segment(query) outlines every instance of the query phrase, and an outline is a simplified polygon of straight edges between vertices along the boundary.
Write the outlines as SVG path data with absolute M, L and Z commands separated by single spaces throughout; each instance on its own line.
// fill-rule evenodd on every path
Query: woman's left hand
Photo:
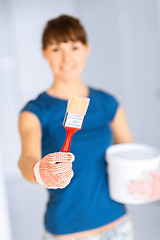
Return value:
M 154 171 L 150 172 L 148 177 L 144 179 L 138 180 L 134 180 L 130 182 L 129 187 L 129 192 L 134 196 L 139 198 L 140 199 L 145 200 L 151 202 L 160 199 L 160 171 Z

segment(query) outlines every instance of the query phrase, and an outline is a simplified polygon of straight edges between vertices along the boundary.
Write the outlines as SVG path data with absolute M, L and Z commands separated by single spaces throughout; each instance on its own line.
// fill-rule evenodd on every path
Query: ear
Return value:
M 46 59 L 47 59 L 47 55 L 46 50 L 44 50 L 43 48 L 41 49 L 43 57 Z
M 90 53 L 90 45 L 88 43 L 86 46 L 86 56 L 87 58 Z

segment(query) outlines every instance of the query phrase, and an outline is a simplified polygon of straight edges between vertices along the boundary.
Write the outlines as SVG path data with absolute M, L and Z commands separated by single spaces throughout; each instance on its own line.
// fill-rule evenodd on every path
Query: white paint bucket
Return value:
M 132 204 L 138 204 L 147 203 L 147 201 L 142 200 L 135 197 L 130 194 L 128 188 L 130 181 L 139 179 L 143 179 L 147 177 L 148 173 L 151 171 L 160 169 L 160 151 L 153 147 L 147 145 L 134 143 L 127 143 L 123 144 L 117 144 L 112 146 L 107 149 L 106 154 L 106 160 L 108 164 L 107 168 L 109 179 L 109 185 L 110 197 L 114 200 L 121 203 Z

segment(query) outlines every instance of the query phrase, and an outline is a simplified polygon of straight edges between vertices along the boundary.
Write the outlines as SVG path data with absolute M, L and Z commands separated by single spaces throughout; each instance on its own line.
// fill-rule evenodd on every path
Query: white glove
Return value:
M 57 152 L 49 154 L 42 158 L 42 160 L 37 162 L 33 167 L 34 179 L 35 177 L 36 182 L 43 185 L 47 188 L 51 189 L 64 188 L 70 183 L 72 176 L 73 178 L 72 162 L 73 162 L 75 158 L 73 154 L 69 152 Z
M 154 171 L 150 172 L 149 176 L 144 179 L 137 180 L 131 181 L 131 183 L 129 185 L 129 192 L 134 196 L 139 198 L 150 202 L 160 199 L 160 171 Z

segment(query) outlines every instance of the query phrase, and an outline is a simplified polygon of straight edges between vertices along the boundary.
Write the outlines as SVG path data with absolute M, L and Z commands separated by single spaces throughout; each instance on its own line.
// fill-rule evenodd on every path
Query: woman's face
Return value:
M 67 80 L 79 78 L 84 67 L 86 58 L 88 54 L 89 50 L 89 46 L 83 44 L 79 41 L 75 42 L 70 41 L 68 42 L 63 42 L 59 44 L 53 44 L 48 46 L 46 50 L 42 50 L 43 52 L 43 56 L 47 59 L 49 63 L 55 78 L 56 79 L 60 79 Z

